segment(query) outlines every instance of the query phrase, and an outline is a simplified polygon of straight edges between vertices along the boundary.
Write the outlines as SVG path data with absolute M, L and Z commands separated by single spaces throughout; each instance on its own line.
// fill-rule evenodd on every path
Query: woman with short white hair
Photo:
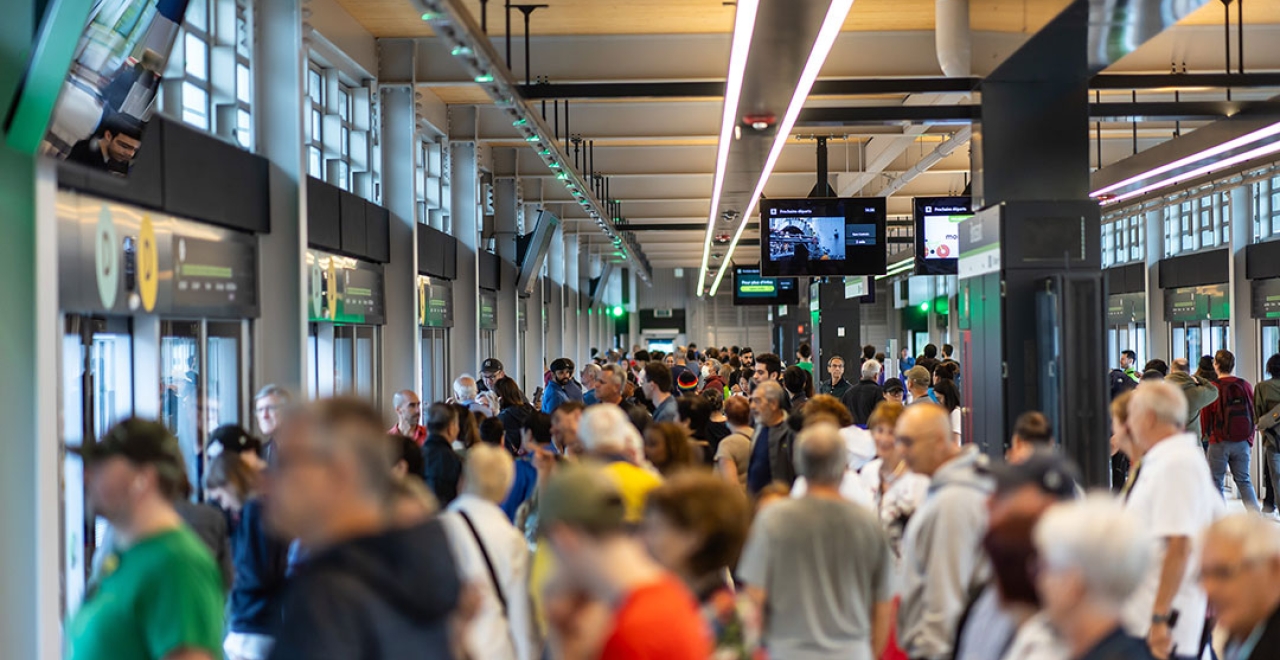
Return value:
M 1140 521 L 1125 511 L 1122 505 L 1103 495 L 1094 495 L 1080 501 L 1055 505 L 1044 514 L 1033 533 L 1039 560 L 1035 584 L 1043 609 L 1067 646 L 1072 660 L 1126 660 L 1151 657 L 1146 643 L 1126 634 L 1121 625 L 1121 610 L 1143 577 L 1152 559 L 1149 540 L 1143 534 Z

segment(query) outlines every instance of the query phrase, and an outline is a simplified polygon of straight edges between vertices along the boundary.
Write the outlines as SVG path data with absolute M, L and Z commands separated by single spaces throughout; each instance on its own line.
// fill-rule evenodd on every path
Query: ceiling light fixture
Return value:
M 773 145 L 749 202 L 727 251 L 727 255 L 731 257 L 746 227 L 748 220 L 755 211 L 764 188 L 785 146 L 812 87 L 830 51 L 839 35 L 854 0 L 832 0 L 806 64 L 798 81 L 786 113 L 778 128 Z M 727 265 L 722 264 L 711 286 L 710 295 L 714 296 L 727 270 Z M 762 241 L 765 233 L 762 227 Z
M 1280 122 L 1268 126 L 1123 180 L 1090 193 L 1091 197 L 1098 199 L 1104 204 L 1112 204 L 1144 194 L 1163 186 L 1205 174 L 1215 169 L 1219 169 L 1280 150 L 1280 147 L 1251 156 L 1242 160 L 1238 157 L 1267 149 L 1280 143 L 1280 139 L 1251 150 L 1219 161 L 1212 162 L 1188 172 L 1176 172 L 1177 170 L 1252 144 L 1280 136 Z M 1170 172 L 1175 172 L 1172 176 L 1165 177 L 1158 182 L 1116 195 L 1109 194 L 1133 185 Z
M 1190 171 L 1178 173 L 1153 183 L 1120 195 L 1101 200 L 1102 205 L 1111 205 L 1144 195 L 1158 189 L 1202 176 L 1217 170 L 1221 170 L 1265 156 L 1280 152 L 1280 141 L 1276 141 L 1219 161 L 1215 161 Z
M 758 7 L 759 0 L 739 0 L 736 6 L 735 23 L 726 84 L 724 101 L 708 225 L 704 245 L 698 288 L 699 295 L 703 292 L 711 245 L 711 238 L 727 171 L 727 163 L 730 149 L 738 124 L 736 119 Z

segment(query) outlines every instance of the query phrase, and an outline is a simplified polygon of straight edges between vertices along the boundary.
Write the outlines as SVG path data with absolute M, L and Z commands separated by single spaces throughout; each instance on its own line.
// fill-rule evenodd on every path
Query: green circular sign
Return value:
M 104 204 L 101 208 L 96 228 L 94 249 L 96 281 L 101 302 L 106 310 L 114 308 L 119 286 L 120 254 L 121 250 L 110 209 Z

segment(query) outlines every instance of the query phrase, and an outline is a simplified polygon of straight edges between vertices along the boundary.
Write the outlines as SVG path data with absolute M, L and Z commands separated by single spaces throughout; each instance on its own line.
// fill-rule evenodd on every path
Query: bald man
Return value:
M 397 417 L 397 424 L 388 430 L 389 434 L 406 436 L 412 439 L 421 447 L 427 439 L 427 429 L 421 425 L 421 415 L 420 400 L 417 394 L 410 390 L 401 390 L 393 395 L 393 404 Z
M 974 444 L 963 450 L 954 443 L 948 410 L 936 404 L 924 402 L 907 408 L 898 421 L 895 432 L 909 470 L 932 478 L 927 498 L 908 522 L 902 546 L 903 587 L 899 618 L 899 644 L 910 658 L 932 660 L 951 657 L 957 624 L 972 592 L 986 581 L 989 571 L 980 545 L 987 526 L 987 501 L 995 487 L 983 468 L 985 461 Z

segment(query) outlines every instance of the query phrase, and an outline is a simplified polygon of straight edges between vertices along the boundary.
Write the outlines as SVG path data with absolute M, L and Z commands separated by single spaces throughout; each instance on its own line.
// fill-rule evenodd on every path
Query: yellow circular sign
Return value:
M 139 232 L 139 242 L 137 254 L 138 287 L 144 310 L 151 313 L 155 308 L 158 288 L 158 255 L 154 228 L 149 214 L 144 213 Z
M 331 257 L 329 259 L 327 286 L 326 285 L 327 301 L 327 319 L 333 321 L 336 317 L 338 299 L 337 290 L 337 271 L 335 258 Z

